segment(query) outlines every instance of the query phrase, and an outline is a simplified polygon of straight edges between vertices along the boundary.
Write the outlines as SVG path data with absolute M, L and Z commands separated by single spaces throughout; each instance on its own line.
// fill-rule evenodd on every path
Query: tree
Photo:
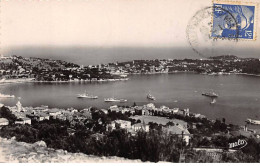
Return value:
M 226 121 L 226 119 L 224 117 L 222 120 L 222 123 L 225 123 Z
M 6 118 L 12 125 L 14 123 L 16 119 L 15 115 L 13 115 L 11 111 L 7 107 L 3 106 L 4 107 L 0 108 L 0 117 L 2 118 Z
M 166 126 L 172 126 L 176 125 L 172 122 L 170 121 L 166 123 Z

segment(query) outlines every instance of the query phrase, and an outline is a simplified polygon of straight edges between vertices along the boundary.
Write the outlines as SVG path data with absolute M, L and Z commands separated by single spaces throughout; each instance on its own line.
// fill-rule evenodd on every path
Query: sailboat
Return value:
M 214 97 L 210 103 L 211 104 L 212 104 L 216 103 L 216 99 Z
M 147 95 L 147 99 L 154 100 L 156 100 L 156 98 L 149 92 Z

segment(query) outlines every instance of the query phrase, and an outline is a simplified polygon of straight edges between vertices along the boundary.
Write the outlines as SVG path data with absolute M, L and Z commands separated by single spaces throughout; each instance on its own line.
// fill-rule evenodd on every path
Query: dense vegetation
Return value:
M 7 107 L 3 106 L 4 107 L 0 108 L 0 118 L 5 118 L 10 122 L 8 123 L 13 124 L 14 123 L 16 119 L 15 115 L 13 115 L 9 109 Z
M 65 81 L 77 79 L 90 80 L 95 79 L 99 80 L 100 79 L 107 79 L 118 78 L 117 76 L 113 76 L 109 73 L 107 69 L 103 68 L 99 68 L 98 66 L 88 67 L 80 67 L 79 65 L 59 60 L 55 60 L 39 58 L 26 58 L 19 56 L 13 55 L 11 59 L 0 59 L 0 69 L 4 71 L 0 73 L 0 77 L 13 78 L 34 78 L 39 81 Z

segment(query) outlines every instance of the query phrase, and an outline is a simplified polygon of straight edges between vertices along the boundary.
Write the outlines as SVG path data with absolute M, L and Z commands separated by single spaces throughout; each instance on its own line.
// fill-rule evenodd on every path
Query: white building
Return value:
M 108 114 L 108 110 L 104 109 L 101 109 L 102 112 L 106 114 Z
M 39 121 L 48 120 L 50 119 L 50 116 L 44 113 L 38 113 L 34 116 L 35 120 Z
M 136 132 L 142 130 L 146 132 L 149 132 L 149 125 L 147 125 L 144 123 L 139 123 L 132 125 L 132 129 Z
M 57 115 L 60 115 L 61 114 L 61 110 L 54 108 L 55 109 L 51 109 L 48 111 L 50 116 L 54 118 L 55 119 Z
M 107 131 L 116 129 L 114 120 L 113 122 L 112 122 L 106 126 L 106 129 Z
M 150 103 L 146 105 L 146 108 L 152 110 L 154 110 L 156 108 L 154 104 L 152 103 Z
M 9 121 L 5 118 L 0 118 L 0 126 L 5 126 L 9 124 Z
M 146 116 L 152 115 L 152 112 L 149 110 L 145 108 L 143 109 L 142 110 L 142 115 L 148 115 Z
M 122 108 L 121 111 L 124 115 L 125 112 L 127 112 L 130 110 L 128 108 Z
M 17 112 L 21 112 L 23 109 L 22 105 L 20 101 L 18 101 L 16 105 L 17 109 Z
M 31 119 L 24 117 L 22 118 L 21 118 L 16 121 L 15 120 L 15 124 L 31 124 Z
M 130 121 L 120 120 L 117 120 L 113 121 L 109 124 L 107 126 L 107 132 L 108 130 L 112 130 L 116 129 L 117 124 L 119 128 L 123 129 L 127 129 L 127 130 L 131 129 L 131 122 Z
M 179 108 L 174 108 L 172 109 L 173 113 L 178 113 L 179 112 Z
M 183 110 L 183 115 L 185 116 L 189 116 L 189 108 Z
M 190 144 L 189 143 L 190 137 L 191 135 L 188 130 L 183 127 L 184 126 L 178 125 L 178 126 L 176 125 L 174 126 L 168 126 L 168 127 L 164 129 L 167 133 L 175 134 L 179 136 L 179 137 L 183 137 L 184 142 L 185 140 L 186 145 Z
M 131 121 L 119 120 L 115 120 L 114 122 L 119 125 L 120 128 L 125 129 L 130 129 L 131 127 Z
M 113 111 L 118 112 L 119 112 L 119 109 L 117 105 L 113 105 L 115 106 L 110 106 L 109 110 L 110 109 L 113 113 Z

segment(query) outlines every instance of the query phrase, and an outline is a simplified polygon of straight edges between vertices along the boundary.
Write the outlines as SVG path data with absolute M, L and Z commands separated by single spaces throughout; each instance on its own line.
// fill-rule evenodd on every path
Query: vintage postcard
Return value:
M 167 163 L 260 163 L 260 34 L 259 0 L 98 0 L 0 0 L 0 163 L 7 163 Z

